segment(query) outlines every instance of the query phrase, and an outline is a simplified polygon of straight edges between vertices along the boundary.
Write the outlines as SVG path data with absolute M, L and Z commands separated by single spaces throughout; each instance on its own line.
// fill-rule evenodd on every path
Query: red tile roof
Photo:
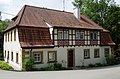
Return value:
M 25 27 L 19 27 L 18 32 L 20 44 L 22 48 L 29 47 L 53 47 L 52 41 L 50 37 L 49 29 L 47 28 L 39 28 Z
M 115 45 L 115 44 L 112 40 L 111 36 L 110 36 L 109 32 L 101 32 L 101 45 L 105 46 L 108 45 L 108 46 Z
M 55 10 L 44 8 L 37 7 L 26 5 L 19 11 L 20 12 L 16 15 L 17 16 L 13 18 L 11 23 L 5 31 L 5 32 L 15 27 L 34 27 L 38 28 L 36 27 L 46 28 L 48 29 L 49 28 L 46 24 L 46 22 L 52 26 L 54 27 L 58 27 L 75 28 L 80 28 L 89 29 L 100 30 L 105 32 L 109 32 L 110 31 L 106 30 L 85 16 L 83 15 L 81 15 L 81 19 L 79 20 L 75 17 L 73 13 L 62 11 Z M 46 38 L 44 41 L 32 41 L 32 43 L 29 41 L 25 41 L 27 42 L 20 41 L 22 47 L 27 47 L 27 46 L 29 47 L 34 46 L 32 47 L 37 46 L 35 47 L 40 46 L 52 46 L 52 43 L 50 39 L 50 35 L 46 35 L 49 36 L 49 39 Z M 109 39 L 106 39 L 102 38 L 102 44 L 107 44 L 107 46 L 109 42 L 107 40 L 112 40 L 109 35 L 109 34 L 103 34 L 102 37 L 106 36 L 108 35 Z M 35 39 L 38 39 L 37 36 L 34 36 Z M 46 32 L 47 33 L 49 34 L 49 32 L 47 29 Z M 110 41 L 110 43 L 114 43 L 111 41 Z M 22 39 L 24 38 L 20 38 L 20 40 Z M 30 35 L 29 33 L 28 36 Z M 39 40 L 41 40 L 40 38 Z
M 96 25 L 94 28 L 94 25 L 85 25 L 85 22 L 84 24 L 81 20 L 81 22 L 75 17 L 73 13 L 62 11 L 50 9 L 37 7 L 26 5 L 19 11 L 19 12 L 16 17 L 13 18 L 14 21 L 12 21 L 8 28 L 4 31 L 6 31 L 14 27 L 19 26 L 26 26 L 39 27 L 43 27 L 48 28 L 48 25 L 47 27 L 46 22 L 54 27 L 64 27 L 73 28 L 77 28 L 92 29 L 104 29 Z M 82 16 L 80 17 L 85 19 L 84 20 L 88 19 L 84 16 Z

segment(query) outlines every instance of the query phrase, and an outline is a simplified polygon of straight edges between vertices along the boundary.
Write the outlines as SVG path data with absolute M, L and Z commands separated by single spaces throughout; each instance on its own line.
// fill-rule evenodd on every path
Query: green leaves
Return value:
M 120 44 L 120 6 L 116 5 L 114 1 L 115 0 L 83 0 L 85 1 L 81 0 L 74 0 L 74 3 L 77 4 L 78 4 L 82 1 L 83 1 L 82 4 L 81 8 L 80 9 L 81 14 L 83 14 L 87 16 L 95 22 L 106 29 L 109 30 L 114 42 L 118 45 Z
M 11 21 L 7 19 L 3 21 L 0 21 L 0 32 L 3 32 L 7 27 L 10 22 Z

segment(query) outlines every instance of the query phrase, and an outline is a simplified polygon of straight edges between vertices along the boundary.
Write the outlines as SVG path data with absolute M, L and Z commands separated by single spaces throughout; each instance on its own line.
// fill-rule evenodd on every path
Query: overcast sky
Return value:
M 25 4 L 35 6 L 48 8 L 60 10 L 63 10 L 63 0 L 0 0 L 0 11 L 11 14 L 16 15 L 19 11 Z M 73 12 L 73 8 L 74 8 L 71 2 L 74 0 L 65 0 L 65 11 Z M 9 15 L 2 13 L 2 18 L 3 20 L 7 18 L 10 19 L 15 16 Z M 118 4 L 120 4 L 120 0 L 116 0 L 114 1 Z

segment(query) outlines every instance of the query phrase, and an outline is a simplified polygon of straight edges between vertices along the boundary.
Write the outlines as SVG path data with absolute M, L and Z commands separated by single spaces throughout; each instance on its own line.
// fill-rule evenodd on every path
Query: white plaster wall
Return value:
M 9 61 L 8 61 L 11 66 L 13 66 L 15 69 L 17 69 L 17 70 L 21 70 L 21 67 L 22 67 L 22 48 L 20 47 L 19 38 L 18 38 L 18 29 L 16 28 L 12 30 L 5 33 L 4 35 L 4 46 L 3 47 L 4 47 L 4 55 L 5 55 L 5 50 L 6 50 L 6 57 L 4 58 L 5 62 L 7 62 L 7 55 L 8 55 L 8 51 L 9 51 Z M 7 42 L 5 42 L 5 34 L 9 32 L 9 38 L 11 38 L 11 31 L 12 31 L 12 42 L 11 39 L 9 40 L 9 43 L 7 39 Z M 14 41 L 14 31 L 16 29 L 16 41 Z M 18 63 L 16 63 L 16 53 L 18 53 Z M 13 61 L 11 61 L 11 52 L 13 52 Z M 8 39 L 8 38 L 7 38 Z
M 34 66 L 39 68 L 44 67 L 45 67 L 52 64 L 53 63 L 47 63 L 48 61 L 48 51 L 57 51 L 57 59 L 58 63 L 61 63 L 63 67 L 67 67 L 68 64 L 66 63 L 68 63 L 67 58 L 68 49 L 75 49 L 75 66 L 81 66 L 84 64 L 82 63 L 83 61 L 85 66 L 86 66 L 90 64 L 101 63 L 105 63 L 104 52 L 104 48 L 110 48 L 110 50 L 111 50 L 110 46 L 106 46 L 102 47 L 98 46 L 82 46 L 78 47 L 58 47 L 60 48 L 56 47 L 55 48 L 51 48 L 47 49 L 49 48 L 43 49 L 34 49 L 31 51 L 43 51 L 43 64 L 35 64 Z M 90 59 L 84 59 L 84 49 L 90 49 Z M 100 57 L 98 58 L 94 58 L 94 49 L 97 49 L 95 48 L 99 48 L 100 53 Z M 29 51 L 29 49 L 26 49 L 26 51 Z

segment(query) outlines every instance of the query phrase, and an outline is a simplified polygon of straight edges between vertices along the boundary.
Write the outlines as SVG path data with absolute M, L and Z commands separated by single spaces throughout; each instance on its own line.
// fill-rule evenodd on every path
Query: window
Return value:
M 12 30 L 11 32 L 11 42 L 12 40 Z
M 65 31 L 59 30 L 58 33 L 58 39 L 68 39 L 68 30 L 63 30 Z
M 84 59 L 89 59 L 90 57 L 90 49 L 84 49 Z
M 13 61 L 13 52 L 11 52 L 11 61 Z
M 9 41 L 9 32 L 8 34 L 8 43 Z
M 9 59 L 9 52 L 8 50 L 7 59 L 8 61 Z
M 29 51 L 25 51 L 25 58 L 29 58 L 30 56 L 30 55 Z
M 68 31 L 64 31 L 64 39 L 68 39 Z
M 63 39 L 63 31 L 58 31 L 58 39 Z
M 97 39 L 97 33 L 96 32 L 92 32 L 91 34 L 90 32 L 90 39 Z
M 14 41 L 16 41 L 16 28 L 14 31 Z
M 16 53 L 16 63 L 18 63 L 19 57 L 18 58 L 18 53 Z
M 104 51 L 105 54 L 104 54 L 106 58 L 109 54 L 109 48 L 105 48 Z
M 5 49 L 4 57 L 6 58 L 6 51 Z
M 94 58 L 99 58 L 100 57 L 99 54 L 99 49 L 94 49 Z
M 5 34 L 5 42 L 7 42 L 7 34 Z
M 76 39 L 84 39 L 84 32 L 81 32 L 77 31 L 76 34 Z
M 57 60 L 57 52 L 55 51 L 49 51 L 48 54 L 48 62 L 56 62 Z
M 33 52 L 34 59 L 34 63 L 42 63 L 43 61 L 43 52 Z

